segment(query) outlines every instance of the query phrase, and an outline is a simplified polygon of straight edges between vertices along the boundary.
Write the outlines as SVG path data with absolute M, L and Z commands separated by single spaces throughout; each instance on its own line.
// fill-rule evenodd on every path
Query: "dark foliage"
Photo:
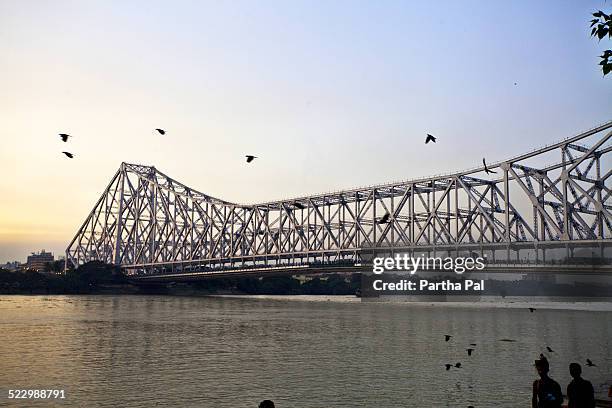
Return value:
M 591 37 L 597 37 L 600 42 L 604 37 L 612 38 L 612 14 L 607 14 L 600 10 L 592 14 L 595 18 L 590 21 L 591 31 Z M 600 57 L 601 61 L 598 64 L 602 66 L 602 71 L 604 76 L 611 72 L 612 72 L 612 50 L 605 50 Z
M 19 272 L 11 272 L 0 269 L 0 294 L 69 294 L 90 293 L 105 285 L 114 285 L 126 283 L 126 279 L 117 267 L 112 265 L 108 265 L 98 261 L 94 261 L 83 265 L 77 269 L 68 271 L 66 274 L 45 274 L 33 271 Z M 53 271 L 58 266 L 54 264 L 50 264 L 48 270 Z

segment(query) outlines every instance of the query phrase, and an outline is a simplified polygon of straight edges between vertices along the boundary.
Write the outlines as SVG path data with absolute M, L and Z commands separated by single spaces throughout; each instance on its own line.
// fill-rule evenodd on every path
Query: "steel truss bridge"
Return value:
M 589 257 L 604 258 L 605 249 L 612 246 L 612 198 L 610 161 L 612 125 L 611 121 L 583 133 L 508 160 L 492 163 L 488 166 L 496 174 L 485 174 L 483 166 L 454 173 L 329 193 L 249 205 L 233 203 L 201 193 L 169 177 L 154 167 L 122 163 L 66 250 L 67 265 L 77 266 L 89 261 L 98 260 L 118 265 L 134 279 L 155 281 L 191 279 L 230 275 L 353 269 L 364 265 L 373 250 L 398 251 L 454 256 L 472 253 L 487 255 L 492 267 L 527 262 L 534 265 L 555 265 L 587 247 Z

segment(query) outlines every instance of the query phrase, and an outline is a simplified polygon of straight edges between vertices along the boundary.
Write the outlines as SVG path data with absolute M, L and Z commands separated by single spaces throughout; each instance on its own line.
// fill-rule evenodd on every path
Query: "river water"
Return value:
M 273 399 L 277 407 L 489 407 L 530 407 L 531 384 L 535 376 L 533 362 L 543 350 L 551 362 L 551 375 L 565 388 L 569 380 L 567 365 L 574 360 L 583 364 L 584 374 L 601 394 L 612 379 L 612 304 L 581 305 L 557 303 L 553 310 L 540 303 L 533 314 L 527 310 L 528 303 L 461 305 L 446 304 L 368 303 L 351 298 L 244 298 L 102 295 L 94 296 L 0 296 L 0 406 L 51 406 L 52 401 L 8 400 L 8 389 L 64 389 L 66 398 L 57 406 L 102 407 L 256 407 L 262 399 Z M 445 371 L 444 363 L 462 362 L 462 368 Z M 471 342 L 477 344 L 470 358 L 465 350 Z M 594 361 L 598 367 L 584 367 L 586 357 Z M 454 335 L 449 342 L 444 342 L 444 334 Z M 544 351 L 548 344 L 555 352 Z

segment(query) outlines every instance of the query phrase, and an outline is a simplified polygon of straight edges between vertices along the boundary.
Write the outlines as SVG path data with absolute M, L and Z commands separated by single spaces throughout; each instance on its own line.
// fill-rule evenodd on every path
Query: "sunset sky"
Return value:
M 611 7 L 603 1 L 348 1 L 163 1 L 0 1 L 0 262 L 24 260 L 29 252 L 45 248 L 60 256 L 122 161 L 151 165 L 199 191 L 235 202 L 252 203 L 433 174 L 477 166 L 484 155 L 492 162 L 556 141 L 612 119 L 612 74 L 603 79 L 597 57 L 610 41 L 600 43 L 589 37 L 590 12 Z M 422 145 L 426 132 L 439 137 L 437 145 Z M 253 154 L 261 158 L 247 166 L 243 155 Z M 63 144 L 57 134 L 64 132 L 75 136 Z M 65 150 L 76 154 L 72 161 L 60 154 Z M 153 132 L 158 127 L 168 130 L 164 137 Z

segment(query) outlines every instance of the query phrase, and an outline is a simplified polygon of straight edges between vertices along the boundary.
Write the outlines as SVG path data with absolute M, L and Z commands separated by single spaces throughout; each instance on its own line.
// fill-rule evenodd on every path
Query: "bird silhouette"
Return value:
M 455 364 L 455 368 L 461 368 L 461 364 L 462 363 L 458 362 Z
M 445 364 L 446 370 L 447 371 L 449 371 L 452 366 L 452 364 Z
M 69 152 L 63 151 L 62 153 L 68 157 L 68 158 L 72 159 L 74 156 L 73 154 Z
M 503 338 L 505 339 L 501 339 L 498 341 L 507 342 L 515 342 L 517 341 L 513 339 Z
M 430 142 L 436 143 L 436 137 L 430 134 L 427 134 L 427 136 L 425 140 L 425 144 L 428 144 Z
M 484 171 L 488 174 L 492 174 L 496 173 L 496 172 L 489 169 L 486 164 L 485 159 L 484 157 L 482 161 L 484 166 Z
M 258 157 L 251 155 L 247 155 L 245 156 L 246 158 L 246 162 L 249 163 L 251 162 L 256 158 Z
M 529 307 L 529 310 L 532 314 L 536 309 L 532 307 Z
M 451 335 L 447 335 L 449 334 L 445 335 L 445 340 L 447 343 L 450 339 L 450 338 L 454 337 Z
M 517 82 L 514 82 L 515 87 L 517 84 Z
M 474 343 L 470 343 L 470 346 L 475 346 L 478 344 Z
M 384 224 L 388 222 L 390 217 L 390 215 L 387 211 L 381 218 L 379 221 L 379 224 Z
M 469 357 L 470 356 L 471 356 L 473 351 L 475 350 L 473 348 L 469 348 L 467 350 L 466 348 Z
M 63 133 L 60 133 L 59 135 L 63 142 L 67 142 L 68 138 L 72 136 L 71 135 Z
M 162 129 L 158 128 L 154 129 L 162 135 L 165 135 L 166 131 Z
M 551 353 L 554 352 L 549 346 L 546 346 L 547 351 Z
M 304 209 L 306 208 L 302 203 L 298 202 L 294 202 L 294 206 L 299 209 Z
M 595 365 L 591 360 L 587 358 L 586 360 L 588 368 L 589 367 L 596 367 L 596 363 Z

